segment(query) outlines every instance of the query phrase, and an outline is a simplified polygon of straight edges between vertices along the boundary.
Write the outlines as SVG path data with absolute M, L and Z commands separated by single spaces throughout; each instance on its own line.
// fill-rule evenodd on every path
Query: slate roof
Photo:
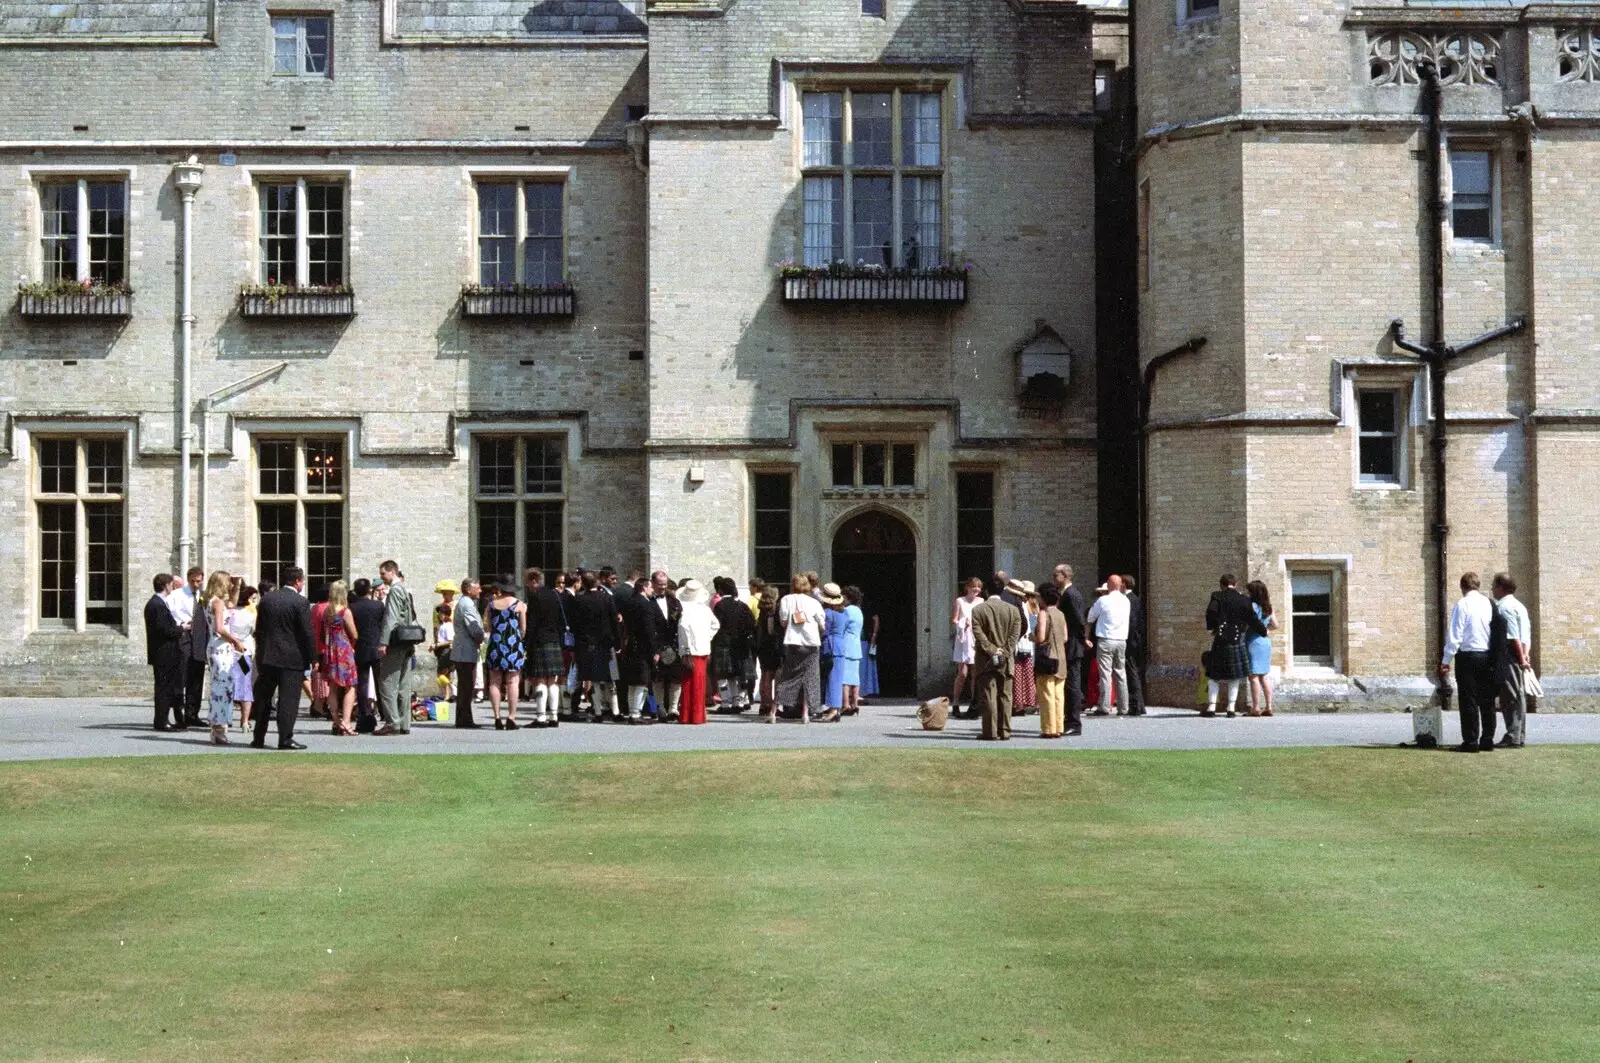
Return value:
M 523 0 L 509 3 L 502 0 L 396 0 L 396 29 L 401 36 L 447 36 L 524 38 L 534 36 L 644 35 L 643 0 Z
M 211 0 L 83 0 L 79 2 L 18 2 L 0 0 L 0 37 L 187 37 L 204 38 L 210 30 Z

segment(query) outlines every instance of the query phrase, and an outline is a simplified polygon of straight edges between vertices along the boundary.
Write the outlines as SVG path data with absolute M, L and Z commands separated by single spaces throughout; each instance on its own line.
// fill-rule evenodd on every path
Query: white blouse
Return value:
M 820 647 L 822 630 L 823 606 L 811 596 L 791 593 L 780 600 L 778 613 L 780 621 L 785 625 L 783 645 Z
M 701 602 L 687 602 L 682 604 L 682 614 L 678 629 L 678 649 L 681 655 L 688 657 L 706 657 L 710 655 L 712 639 L 720 628 L 720 623 L 708 606 Z

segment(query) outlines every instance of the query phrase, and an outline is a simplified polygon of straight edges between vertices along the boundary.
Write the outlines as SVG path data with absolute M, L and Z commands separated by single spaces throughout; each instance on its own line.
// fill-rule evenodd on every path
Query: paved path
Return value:
M 835 724 L 762 723 L 752 714 L 736 717 L 711 716 L 706 727 L 566 724 L 556 730 L 470 731 L 434 724 L 416 724 L 410 737 L 333 737 L 325 720 L 303 721 L 297 735 L 314 752 L 405 753 L 605 753 L 798 748 L 1007 749 L 1181 749 L 1393 745 L 1411 740 L 1411 718 L 1403 714 L 1335 714 L 1199 719 L 1194 712 L 1158 709 L 1143 719 L 1086 719 L 1085 737 L 1046 742 L 1037 738 L 1038 716 L 1018 719 L 1014 742 L 1004 745 L 977 742 L 978 722 L 953 720 L 944 732 L 922 731 L 911 702 L 879 702 L 857 717 Z M 0 761 L 203 753 L 262 756 L 247 748 L 213 748 L 204 730 L 168 734 L 150 730 L 148 704 L 134 700 L 0 699 Z M 1530 743 L 1600 743 L 1600 715 L 1546 715 L 1529 717 Z M 1459 741 L 1454 722 L 1447 724 L 1447 738 Z M 230 733 L 241 745 L 245 737 Z

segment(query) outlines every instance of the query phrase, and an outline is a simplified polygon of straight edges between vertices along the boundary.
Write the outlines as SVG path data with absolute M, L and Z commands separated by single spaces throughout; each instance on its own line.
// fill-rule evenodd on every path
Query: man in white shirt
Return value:
M 1497 655 L 1494 664 L 1496 670 L 1495 683 L 1506 732 L 1497 746 L 1509 748 L 1520 748 L 1524 745 L 1526 721 L 1526 699 L 1523 687 L 1523 670 L 1531 668 L 1531 619 L 1525 606 L 1514 596 L 1518 585 L 1508 573 L 1498 573 L 1492 579 L 1492 593 L 1497 611 L 1505 626 L 1503 655 Z
M 191 566 L 181 583 L 176 580 L 166 599 L 174 619 L 180 627 L 180 653 L 183 660 L 183 695 L 182 722 L 187 726 L 200 726 L 200 707 L 208 667 L 206 650 L 209 642 L 209 616 L 204 608 L 196 608 L 206 573 L 200 566 Z
M 1490 631 L 1494 616 L 1494 605 L 1480 591 L 1481 581 L 1477 572 L 1465 572 L 1459 581 L 1463 596 L 1452 609 L 1440 670 L 1441 678 L 1448 680 L 1454 659 L 1457 681 L 1461 727 L 1463 742 L 1456 750 L 1463 752 L 1493 751 L 1496 720 L 1492 661 L 1490 653 Z
M 1099 700 L 1095 716 L 1112 715 L 1111 701 L 1113 682 L 1116 690 L 1116 715 L 1126 714 L 1130 705 L 1126 655 L 1129 631 L 1131 606 L 1123 590 L 1122 577 L 1114 574 L 1107 579 L 1107 592 L 1098 598 L 1087 615 L 1086 622 L 1094 630 L 1099 678 Z

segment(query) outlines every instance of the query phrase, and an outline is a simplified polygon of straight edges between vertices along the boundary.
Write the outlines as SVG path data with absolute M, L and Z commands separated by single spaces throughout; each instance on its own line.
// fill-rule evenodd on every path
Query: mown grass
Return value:
M 1600 1060 L 1600 958 L 1596 945 L 1600 749 L 1548 747 L 1478 758 L 1377 749 L 1133 753 L 816 751 L 599 757 L 218 757 L 0 765 L 0 1060 L 970 1060 Z

